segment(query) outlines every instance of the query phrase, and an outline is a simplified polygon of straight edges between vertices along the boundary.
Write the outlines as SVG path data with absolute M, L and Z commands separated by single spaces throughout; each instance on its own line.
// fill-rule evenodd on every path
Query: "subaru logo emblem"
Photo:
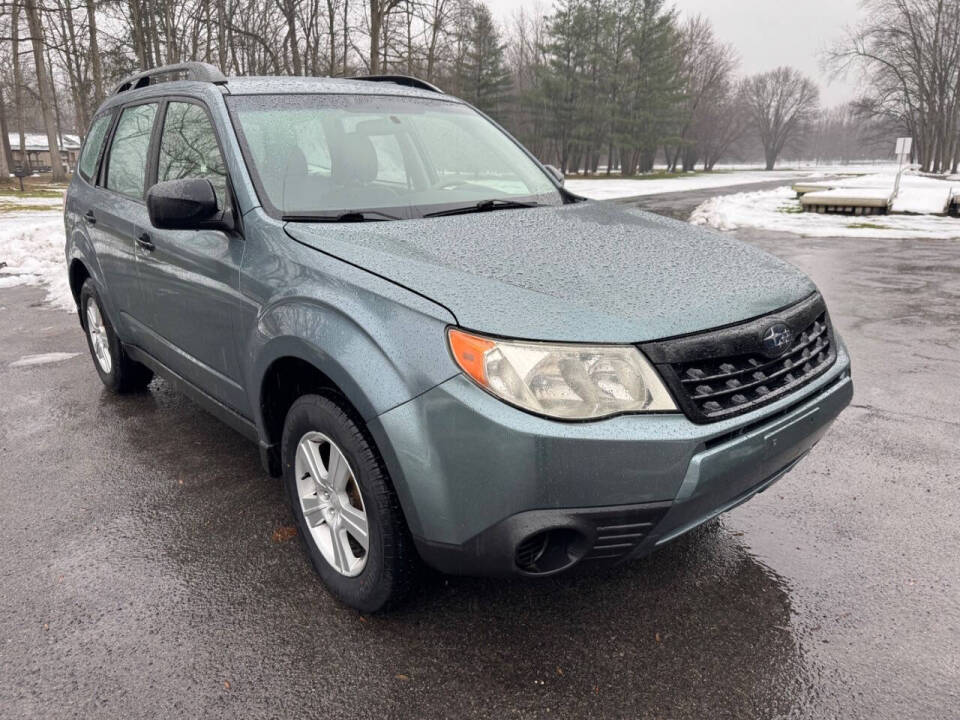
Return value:
M 776 323 L 763 330 L 761 336 L 761 345 L 764 353 L 771 357 L 777 356 L 783 353 L 790 347 L 793 339 L 793 334 L 789 327 L 783 323 Z

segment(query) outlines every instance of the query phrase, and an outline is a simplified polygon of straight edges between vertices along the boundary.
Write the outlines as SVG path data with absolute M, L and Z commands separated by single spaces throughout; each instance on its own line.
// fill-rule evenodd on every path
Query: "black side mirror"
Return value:
M 229 230 L 233 228 L 232 218 L 218 207 L 217 197 L 213 185 L 207 178 L 188 178 L 157 183 L 148 190 L 146 200 L 149 217 L 152 225 L 158 229 Z
M 564 186 L 565 179 L 563 174 L 558 168 L 553 165 L 548 164 L 544 166 L 553 176 L 558 182 L 560 186 Z

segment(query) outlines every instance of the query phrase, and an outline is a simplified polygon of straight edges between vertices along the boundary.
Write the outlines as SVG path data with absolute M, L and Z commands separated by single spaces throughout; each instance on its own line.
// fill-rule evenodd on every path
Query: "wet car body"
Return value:
M 418 553 L 425 562 L 449 573 L 545 576 L 577 566 L 597 566 L 644 554 L 769 487 L 810 451 L 852 397 L 850 360 L 815 286 L 798 270 L 758 250 L 687 224 L 562 193 L 563 204 L 373 223 L 291 221 L 264 205 L 225 99 L 231 96 L 290 94 L 366 95 L 437 100 L 436 92 L 390 83 L 323 79 L 233 78 L 224 83 L 181 81 L 152 84 L 110 97 L 98 115 L 137 103 L 184 99 L 201 104 L 218 132 L 236 218 L 232 229 L 158 230 L 152 226 L 146 205 L 75 176 L 66 200 L 67 259 L 76 296 L 85 277 L 91 278 L 129 356 L 180 385 L 195 401 L 259 445 L 264 465 L 273 475 L 281 474 L 282 378 L 293 368 L 312 368 L 347 400 L 372 438 L 391 480 Z M 506 402 L 471 380 L 446 346 L 451 327 L 502 339 L 566 344 L 593 343 L 636 348 L 660 375 L 677 406 L 670 412 L 626 412 L 584 422 L 541 416 Z M 782 327 L 788 339 L 782 347 L 768 347 Z

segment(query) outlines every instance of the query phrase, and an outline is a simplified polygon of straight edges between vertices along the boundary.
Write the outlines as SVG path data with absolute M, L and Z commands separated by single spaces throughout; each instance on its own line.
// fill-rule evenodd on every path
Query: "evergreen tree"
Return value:
M 505 45 L 486 5 L 478 2 L 470 4 L 469 13 L 469 22 L 464 40 L 463 84 L 462 88 L 463 96 L 477 108 L 497 119 L 503 120 L 507 112 L 508 101 L 512 85 L 512 76 L 505 63 Z

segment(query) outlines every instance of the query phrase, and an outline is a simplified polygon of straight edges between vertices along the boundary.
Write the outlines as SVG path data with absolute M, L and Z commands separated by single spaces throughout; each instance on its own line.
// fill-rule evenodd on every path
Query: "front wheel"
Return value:
M 298 528 L 314 567 L 331 593 L 343 602 L 363 612 L 375 612 L 399 602 L 409 589 L 415 569 L 414 554 L 397 498 L 375 448 L 346 408 L 326 396 L 306 395 L 294 402 L 286 417 L 282 442 L 285 484 Z
M 153 378 L 153 372 L 145 366 L 133 360 L 128 356 L 119 340 L 111 323 L 105 312 L 92 279 L 88 278 L 82 286 L 79 299 L 82 320 L 94 365 L 104 385 L 115 393 L 133 392 L 143 390 Z

